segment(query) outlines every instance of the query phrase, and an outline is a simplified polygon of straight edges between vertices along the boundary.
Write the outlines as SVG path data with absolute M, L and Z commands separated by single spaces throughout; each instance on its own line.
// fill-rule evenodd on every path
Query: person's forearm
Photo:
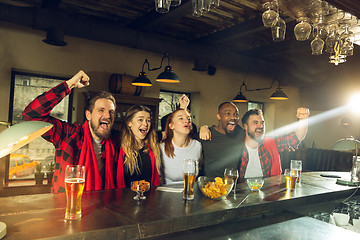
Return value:
M 307 133 L 308 127 L 308 119 L 302 119 L 304 120 L 299 120 L 298 124 L 297 125 L 297 129 L 296 127 L 295 133 L 298 139 L 301 141 L 304 139 Z
M 62 82 L 62 83 L 53 88 L 37 97 L 25 108 L 23 112 L 23 116 L 26 121 L 47 117 L 51 111 L 57 104 L 61 102 L 61 100 L 71 92 L 69 88 L 67 86 L 66 82 Z

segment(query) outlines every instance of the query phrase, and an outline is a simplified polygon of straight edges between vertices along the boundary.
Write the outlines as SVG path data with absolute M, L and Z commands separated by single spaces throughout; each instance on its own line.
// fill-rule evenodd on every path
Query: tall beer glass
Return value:
M 193 200 L 194 198 L 194 188 L 196 176 L 198 172 L 198 170 L 197 161 L 192 159 L 185 159 L 183 162 L 183 172 L 184 184 L 183 199 L 188 200 Z
M 72 220 L 81 218 L 81 200 L 85 184 L 85 166 L 77 165 L 67 165 L 65 173 L 65 185 L 67 201 L 66 209 L 65 218 L 66 219 Z
M 299 175 L 298 176 L 298 171 L 295 170 L 285 169 L 285 173 L 284 174 L 286 181 L 286 186 L 287 190 L 295 190 L 295 186 L 297 179 Z
M 301 183 L 301 177 L 302 165 L 302 161 L 300 160 L 291 160 L 290 164 L 290 168 L 291 170 L 298 171 L 298 175 L 297 182 L 300 183 Z

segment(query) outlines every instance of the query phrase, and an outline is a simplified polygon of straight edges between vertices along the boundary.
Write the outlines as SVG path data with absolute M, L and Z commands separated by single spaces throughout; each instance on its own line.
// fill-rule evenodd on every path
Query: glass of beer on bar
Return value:
M 297 182 L 300 183 L 301 183 L 301 177 L 302 165 L 302 161 L 300 160 L 291 160 L 290 164 L 290 168 L 291 170 L 298 171 L 298 175 Z
M 81 201 L 84 188 L 85 184 L 85 166 L 77 165 L 67 165 L 65 172 L 65 185 L 67 202 L 66 207 L 65 219 L 71 220 L 80 219 L 81 217 Z
M 298 176 L 298 171 L 295 170 L 285 169 L 284 175 L 286 180 L 286 189 L 289 190 L 295 190 L 295 187 L 297 179 L 299 175 Z
M 187 159 L 183 160 L 183 174 L 184 182 L 183 199 L 186 200 L 193 200 L 194 198 L 194 188 L 196 176 L 198 172 L 198 168 L 197 164 L 198 164 L 196 160 L 190 159 Z

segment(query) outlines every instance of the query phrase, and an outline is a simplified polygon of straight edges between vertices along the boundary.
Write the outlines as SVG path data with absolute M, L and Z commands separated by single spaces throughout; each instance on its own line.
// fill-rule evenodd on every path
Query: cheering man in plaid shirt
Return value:
M 306 135 L 308 124 L 307 118 L 310 116 L 309 109 L 305 108 L 297 108 L 297 117 L 300 121 L 300 123 L 295 131 L 285 135 L 273 138 L 267 137 L 264 138 L 265 130 L 265 122 L 261 109 L 252 109 L 245 113 L 242 119 L 243 127 L 246 133 L 245 142 L 245 148 L 241 157 L 239 173 L 240 178 L 245 178 L 262 176 L 267 177 L 276 175 L 280 175 L 282 171 L 281 166 L 279 151 L 296 148 Z
M 97 95 L 90 100 L 88 109 L 85 112 L 86 120 L 83 125 L 77 124 L 73 124 L 51 117 L 50 113 L 55 106 L 61 102 L 64 97 L 71 93 L 71 89 L 76 88 L 82 88 L 88 86 L 90 80 L 86 73 L 80 71 L 70 79 L 65 81 L 34 99 L 25 109 L 23 113 L 24 119 L 28 121 L 33 120 L 45 121 L 54 124 L 52 128 L 42 136 L 46 140 L 52 143 L 55 147 L 55 170 L 53 180 L 52 193 L 65 192 L 64 183 L 64 174 L 66 166 L 76 164 L 85 166 L 85 191 L 89 191 L 115 188 L 113 165 L 116 140 L 120 139 L 118 133 L 112 131 L 115 116 L 116 102 L 114 98 L 110 93 L 102 92 Z

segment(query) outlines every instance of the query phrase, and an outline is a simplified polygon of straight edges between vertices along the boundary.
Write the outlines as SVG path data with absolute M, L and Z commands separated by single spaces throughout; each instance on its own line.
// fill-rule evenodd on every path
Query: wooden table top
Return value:
M 64 221 L 66 202 L 66 194 L 42 194 L 22 196 L 0 198 L 0 221 L 7 224 L 7 234 L 5 239 L 32 239 L 47 238 L 68 239 L 92 239 L 96 238 L 103 239 L 130 239 L 154 237 L 187 230 L 219 224 L 233 220 L 238 221 L 263 214 L 283 211 L 295 206 L 318 203 L 325 200 L 327 201 L 345 198 L 352 194 L 356 188 L 336 184 L 336 178 L 320 177 L 321 172 L 303 172 L 301 185 L 297 185 L 295 191 L 286 191 L 285 186 L 285 179 L 283 175 L 267 178 L 263 187 L 260 192 L 250 192 L 246 183 L 238 183 L 236 194 L 230 193 L 226 200 L 217 201 L 206 198 L 196 186 L 194 200 L 185 202 L 182 198 L 182 193 L 178 191 L 181 186 L 176 186 L 161 190 L 153 188 L 145 194 L 147 196 L 146 200 L 136 201 L 132 197 L 136 194 L 129 189 L 122 189 L 107 191 L 87 192 L 83 194 L 82 203 L 82 220 Z M 338 172 L 326 172 L 326 174 L 335 174 L 344 178 L 348 177 L 350 173 Z

